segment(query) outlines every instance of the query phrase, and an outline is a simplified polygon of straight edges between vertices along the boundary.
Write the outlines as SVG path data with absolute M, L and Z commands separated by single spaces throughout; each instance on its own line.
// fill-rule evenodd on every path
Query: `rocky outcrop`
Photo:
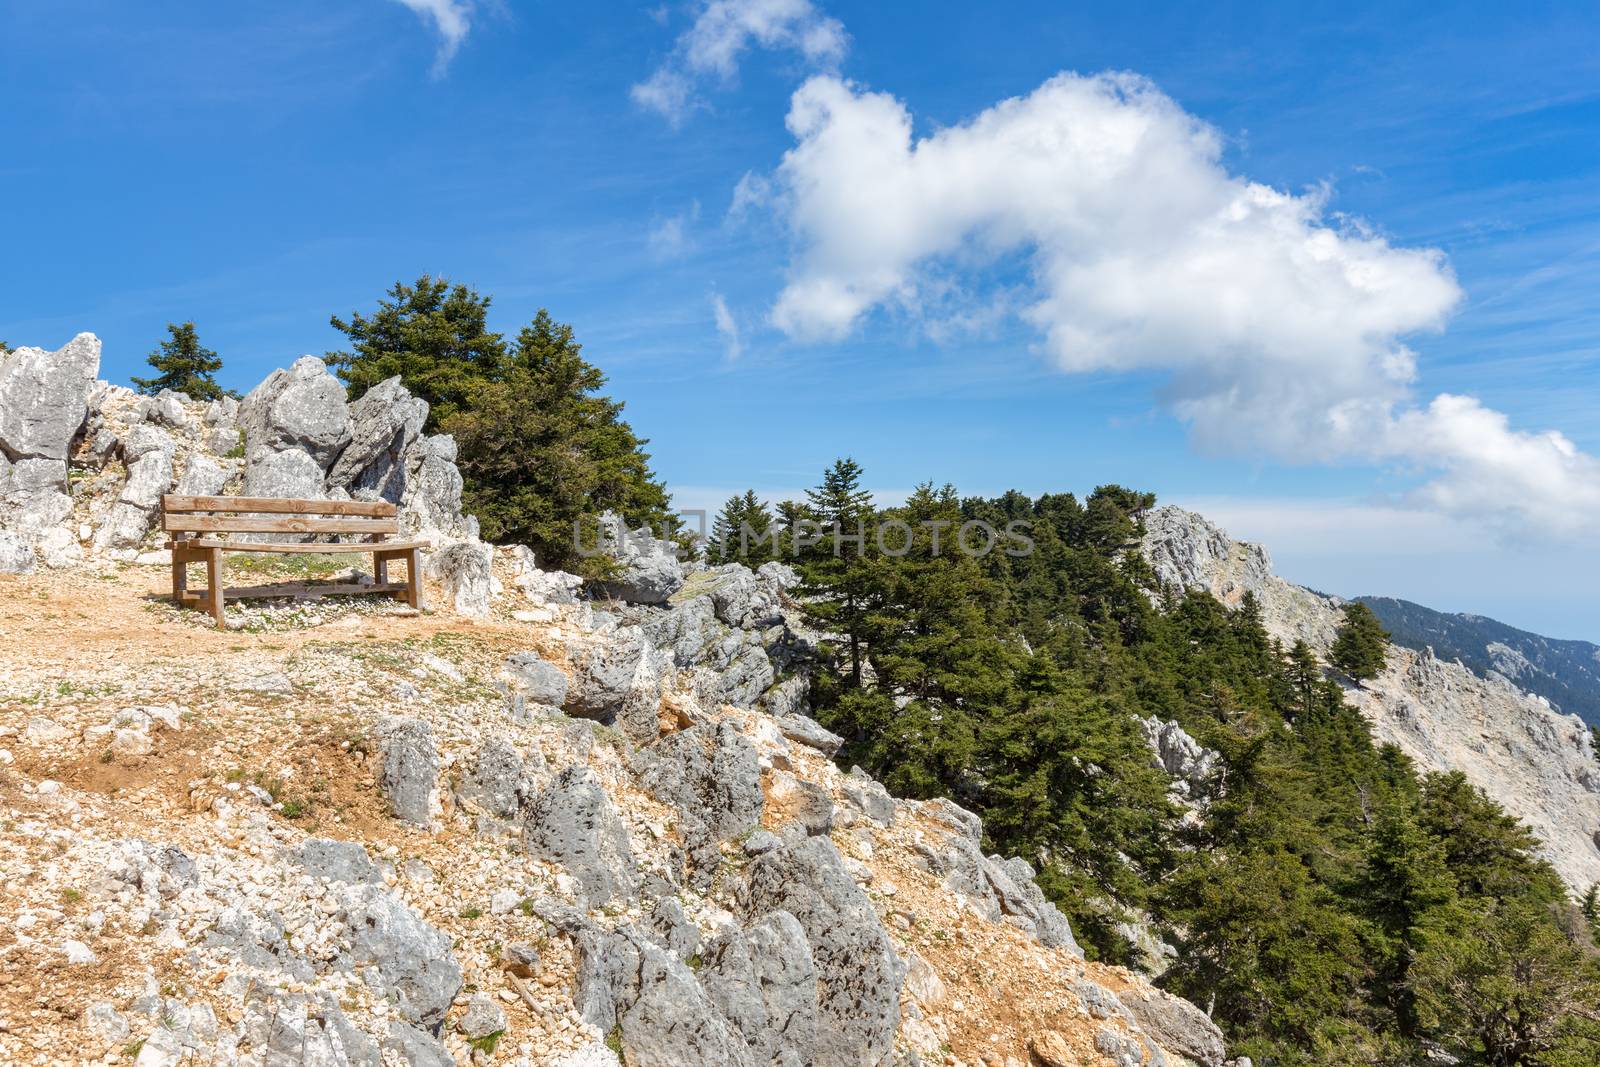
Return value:
M 572 766 L 561 773 L 553 783 L 528 801 L 522 815 L 522 844 L 526 850 L 561 865 L 575 879 L 585 900 L 597 907 L 619 898 L 630 899 L 636 888 L 637 874 L 626 830 L 603 787 L 590 769 Z
M 449 939 L 381 886 L 356 883 L 345 888 L 338 899 L 349 936 L 348 958 L 353 965 L 374 968 L 405 1019 L 429 1031 L 436 1032 L 461 985 L 461 970 L 452 956 Z
M 607 512 L 599 518 L 599 551 L 611 559 L 616 571 L 615 577 L 596 586 L 602 595 L 635 604 L 662 604 L 683 585 L 684 576 L 676 544 L 656 538 L 648 526 L 629 531 L 619 516 Z
M 1384 672 L 1358 685 L 1337 674 L 1347 699 L 1367 717 L 1378 743 L 1396 743 L 1424 772 L 1458 770 L 1536 834 L 1546 856 L 1576 894 L 1600 880 L 1600 771 L 1592 733 L 1578 716 L 1562 714 L 1542 698 L 1522 692 L 1503 677 L 1481 677 L 1458 663 L 1390 644 Z M 1341 615 L 1343 601 L 1294 585 L 1273 574 L 1265 549 L 1235 541 L 1201 516 L 1172 506 L 1147 515 L 1143 550 L 1163 583 L 1177 589 L 1202 588 L 1235 607 L 1248 591 L 1258 599 L 1267 631 L 1285 642 L 1304 640 L 1326 661 Z
M 123 387 L 94 381 L 101 349 L 93 335 L 83 334 L 56 352 L 20 348 L 0 362 L 0 571 L 20 573 L 100 558 L 131 560 L 157 550 L 153 540 L 162 494 L 381 499 L 397 503 L 405 533 L 447 549 L 461 541 L 478 553 L 476 520 L 461 513 L 462 484 L 450 437 L 422 435 L 428 405 L 407 393 L 396 377 L 347 404 L 345 388 L 318 357 L 307 356 L 265 378 L 242 402 L 229 397 L 203 404 L 171 391 L 142 397 Z M 469 568 L 465 581 L 452 586 L 451 594 L 469 608 L 485 599 Z
M 84 333 L 54 352 L 24 346 L 0 357 L 0 571 L 24 573 L 35 568 L 39 543 L 49 541 L 72 512 L 68 475 L 68 454 L 88 415 L 88 402 L 99 364 L 101 345 L 95 335 Z M 59 537 L 54 552 L 59 563 L 62 549 Z
M 1172 779 L 1174 792 L 1183 800 L 1195 800 L 1206 795 L 1220 758 L 1218 754 L 1203 747 L 1174 721 L 1163 721 L 1154 716 L 1139 720 L 1145 739 L 1155 757 L 1154 764 Z
M 817 1037 L 813 1060 L 817 1067 L 853 1067 L 886 1063 L 891 1057 L 899 1019 L 903 966 L 868 899 L 848 873 L 835 846 L 825 838 L 809 837 L 788 847 L 766 853 L 753 860 L 747 873 L 746 906 L 752 918 L 785 911 L 796 919 L 810 947 L 817 974 Z

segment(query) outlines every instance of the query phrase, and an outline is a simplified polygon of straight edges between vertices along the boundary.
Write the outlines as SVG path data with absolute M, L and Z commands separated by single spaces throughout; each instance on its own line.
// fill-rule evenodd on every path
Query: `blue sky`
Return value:
M 338 346 L 327 316 L 369 307 L 394 280 L 438 272 L 495 294 L 495 326 L 513 331 L 541 305 L 575 326 L 684 506 L 702 506 L 747 485 L 774 495 L 796 492 L 837 454 L 852 453 L 888 497 L 930 477 L 971 492 L 1079 490 L 1115 480 L 1201 507 L 1239 536 L 1265 541 L 1287 576 L 1333 592 L 1400 595 L 1562 636 L 1600 638 L 1591 454 L 1600 452 L 1600 306 L 1600 31 L 1586 5 L 1441 5 L 863 4 L 721 0 L 722 15 L 752 6 L 795 16 L 735 54 L 696 60 L 707 4 L 561 6 L 430 0 L 208 5 L 61 1 L 0 4 L 5 263 L 0 339 L 54 348 L 85 329 L 105 340 L 104 377 L 135 374 L 169 320 L 194 319 L 240 389 L 299 354 Z M 858 184 L 921 190 L 909 153 L 872 172 L 826 141 L 883 97 L 909 116 L 913 137 L 945 144 L 934 185 L 967 162 L 991 165 L 999 143 L 960 132 L 1007 98 L 1026 97 L 1037 118 L 1070 120 L 1080 105 L 1145 116 L 1151 111 L 1090 82 L 1091 101 L 1041 91 L 1058 73 L 1143 75 L 1171 132 L 1191 119 L 1212 131 L 1217 157 L 1180 149 L 1200 185 L 1226 196 L 1248 182 L 1317 202 L 1309 233 L 1382 241 L 1379 268 L 1426 247 L 1444 257 L 1376 313 L 1379 354 L 1402 347 L 1415 367 L 1408 384 L 1363 373 L 1292 398 L 1276 424 L 1264 393 L 1348 358 L 1370 369 L 1374 353 L 1329 347 L 1303 322 L 1253 322 L 1186 353 L 1185 308 L 1134 302 L 1166 329 L 1133 357 L 1115 346 L 1089 365 L 1050 331 L 1084 327 L 1074 308 L 1040 317 L 1042 246 L 1071 259 L 1084 250 L 1058 234 L 1050 202 L 1081 179 L 1069 159 L 1016 196 L 994 175 L 908 201 L 904 230 L 869 237 L 888 202 L 865 205 L 859 243 L 816 220 Z M 808 284 L 852 286 L 888 271 L 898 281 L 858 309 L 796 323 L 773 312 Z M 1192 187 L 1155 185 L 1115 207 L 1124 224 L 1094 232 L 1090 274 L 1123 257 L 1119 237 Z M 1369 424 L 1382 446 L 1286 424 L 1350 398 L 1385 409 Z M 785 125 L 803 91 L 833 94 L 810 158 L 784 161 L 806 138 Z M 665 69 L 689 95 L 672 115 L 645 105 L 635 89 Z M 1437 394 L 1472 396 L 1507 428 L 1428 409 Z M 949 239 L 922 256 L 884 251 L 899 236 L 945 230 Z M 1374 303 L 1309 294 L 1307 307 L 1335 322 Z M 1149 278 L 1170 246 L 1159 239 L 1132 258 Z M 1550 472 L 1536 434 L 1553 429 L 1567 441 Z M 459 20 L 451 55 L 431 10 Z M 1320 350 L 1300 365 L 1271 347 Z M 1268 265 L 1261 301 L 1281 300 Z

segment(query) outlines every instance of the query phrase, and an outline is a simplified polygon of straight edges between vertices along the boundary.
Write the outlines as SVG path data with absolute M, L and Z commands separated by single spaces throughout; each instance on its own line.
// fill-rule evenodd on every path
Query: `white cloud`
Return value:
M 838 64 L 848 49 L 848 37 L 841 22 L 820 12 L 809 0 L 710 0 L 701 7 L 693 25 L 678 38 L 671 55 L 648 79 L 633 86 L 631 94 L 636 103 L 659 113 L 676 126 L 699 104 L 696 92 L 698 80 L 713 76 L 725 83 L 736 77 L 740 56 L 753 45 L 766 49 L 797 52 L 809 64 L 825 68 Z
M 1412 497 L 1432 508 L 1565 533 L 1600 529 L 1600 464 L 1559 434 L 1525 434 L 1471 398 L 1443 395 L 1423 407 L 1411 400 L 1417 364 L 1408 339 L 1441 328 L 1463 297 L 1448 263 L 1437 249 L 1397 247 L 1359 221 L 1328 214 L 1326 189 L 1294 195 L 1230 174 L 1221 162 L 1222 136 L 1136 75 L 1060 75 L 1026 96 L 1003 101 L 966 122 L 917 139 L 904 104 L 829 75 L 814 76 L 794 94 L 786 123 L 797 141 L 771 179 L 770 198 L 796 234 L 797 249 L 771 321 L 792 338 L 818 341 L 842 339 L 875 308 L 900 308 L 916 320 L 949 319 L 950 280 L 1021 254 L 1030 272 L 1018 313 L 1039 331 L 1048 355 L 1065 372 L 1155 370 L 1167 378 L 1161 395 L 1205 448 L 1298 461 L 1394 463 L 1440 474 Z M 973 293 L 974 305 L 993 304 L 993 294 Z
M 439 35 L 440 41 L 433 69 L 434 77 L 442 77 L 459 48 L 469 33 L 475 6 L 473 0 L 396 0 L 418 15 L 426 24 L 430 24 Z
M 730 361 L 737 361 L 743 355 L 743 346 L 739 327 L 724 298 L 719 293 L 713 293 L 710 297 L 716 330 L 723 339 L 726 358 Z

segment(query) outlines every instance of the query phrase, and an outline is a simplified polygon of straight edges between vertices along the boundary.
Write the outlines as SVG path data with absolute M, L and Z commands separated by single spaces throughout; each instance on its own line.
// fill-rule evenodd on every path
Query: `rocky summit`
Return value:
M 95 379 L 100 344 L 85 333 L 57 351 L 18 349 L 0 371 L 0 787 L 0 1062 L 19 1063 L 342 1065 L 534 1064 L 567 1067 L 1182 1065 L 1222 1066 L 1228 1053 L 1206 1013 L 1126 969 L 1085 961 L 1069 923 L 1044 896 L 1027 861 L 985 853 L 980 819 L 948 800 L 908 801 L 832 759 L 841 742 L 808 716 L 806 653 L 818 639 L 796 613 L 789 568 L 683 564 L 645 534 L 612 541 L 615 576 L 600 590 L 540 565 L 527 548 L 487 546 L 462 508 L 452 440 L 422 433 L 427 407 L 391 380 L 353 402 L 314 357 L 273 373 L 241 401 L 139 396 Z M 263 603 L 238 609 L 229 631 L 171 605 L 156 516 L 162 492 L 392 500 L 407 531 L 432 540 L 423 613 L 389 601 Z M 1179 781 L 1211 757 L 1170 724 L 1152 723 L 1152 756 Z M 1164 519 L 1170 574 L 1208 581 L 1235 549 L 1178 545 Z M 1393 677 L 1420 697 L 1458 684 L 1447 665 L 1410 665 Z M 1464 721 L 1490 698 L 1461 684 L 1454 698 Z

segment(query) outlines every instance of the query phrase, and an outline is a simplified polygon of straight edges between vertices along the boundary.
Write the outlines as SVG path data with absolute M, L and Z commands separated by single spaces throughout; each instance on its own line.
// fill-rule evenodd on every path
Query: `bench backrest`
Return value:
M 373 540 L 400 532 L 396 505 L 385 501 L 314 500 L 313 499 L 168 495 L 162 496 L 163 530 L 178 535 L 221 533 L 344 534 L 368 535 Z

